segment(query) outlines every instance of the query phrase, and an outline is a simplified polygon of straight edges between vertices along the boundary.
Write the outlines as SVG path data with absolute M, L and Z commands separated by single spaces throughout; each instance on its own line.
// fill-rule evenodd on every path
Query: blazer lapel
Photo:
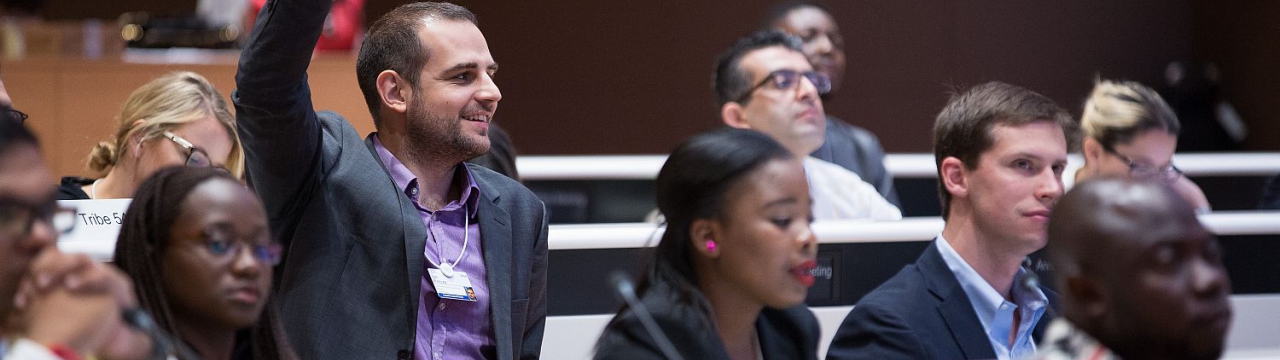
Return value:
M 936 309 L 943 319 L 962 352 L 965 359 L 992 359 L 996 357 L 980 321 L 975 313 L 972 305 L 959 283 L 946 264 L 935 244 L 931 244 L 917 262 L 919 270 L 926 281 L 932 294 L 941 301 Z
M 366 146 L 386 175 L 387 184 L 392 188 L 400 210 L 404 247 L 407 281 L 407 302 L 410 307 L 408 313 L 413 315 L 407 320 L 411 333 L 416 332 L 417 313 L 421 296 L 421 284 L 424 267 L 424 252 L 427 233 L 417 209 L 410 199 L 397 186 L 379 156 L 373 143 L 372 136 L 365 138 Z
M 511 266 L 512 256 L 511 231 L 509 223 L 510 215 L 497 205 L 499 199 L 495 191 L 476 180 L 481 189 L 481 197 L 478 208 L 479 223 L 486 270 L 486 280 L 489 288 L 491 315 L 495 337 L 497 354 L 500 359 L 506 359 L 514 354 L 512 346 L 511 311 Z

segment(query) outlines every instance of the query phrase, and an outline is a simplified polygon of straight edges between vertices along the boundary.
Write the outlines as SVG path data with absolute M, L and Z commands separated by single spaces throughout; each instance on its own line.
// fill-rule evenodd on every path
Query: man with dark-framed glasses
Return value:
M 23 124 L 24 116 L 15 117 L 16 111 L 4 111 L 0 116 L 0 359 L 13 360 L 76 358 L 100 354 L 116 358 L 140 358 L 146 355 L 148 346 L 135 341 L 146 337 L 130 330 L 122 323 L 121 310 L 137 304 L 129 281 L 119 271 L 107 265 L 94 262 L 85 256 L 60 253 L 53 245 L 58 236 L 74 227 L 74 210 L 59 207 L 55 199 L 54 179 L 41 157 L 36 138 Z M 0 109 L 12 109 L 8 96 L 0 83 Z
M 757 32 L 739 40 L 717 59 L 713 83 L 722 121 L 728 126 L 760 131 L 777 141 L 803 162 L 813 201 L 813 214 L 816 219 L 857 219 L 896 220 L 901 218 L 900 210 L 880 195 L 874 186 L 862 180 L 857 174 L 837 165 L 808 156 L 823 144 L 825 132 L 825 116 L 820 95 L 831 90 L 831 82 L 827 75 L 815 71 L 802 51 L 799 39 L 778 31 L 769 30 Z

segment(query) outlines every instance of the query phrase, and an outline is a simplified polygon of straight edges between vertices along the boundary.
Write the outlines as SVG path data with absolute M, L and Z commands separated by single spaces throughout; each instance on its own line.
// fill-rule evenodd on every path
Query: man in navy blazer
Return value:
M 1034 276 L 1020 266 L 1026 257 L 1046 244 L 1046 225 L 1051 207 L 1064 192 L 1061 176 L 1067 161 L 1068 144 L 1073 144 L 1079 131 L 1070 116 L 1048 98 L 1020 87 L 991 81 L 954 96 L 938 116 L 934 128 L 934 146 L 945 225 L 942 232 L 917 260 L 859 301 L 841 325 L 829 349 L 827 359 L 1017 359 L 1035 353 L 1035 336 L 1053 316 L 1053 293 L 1035 285 Z
M 546 312 L 547 222 L 543 204 L 527 189 L 507 177 L 462 161 L 484 153 L 489 145 L 487 130 L 501 96 L 492 78 L 497 68 L 473 15 L 463 7 L 442 3 L 410 3 L 391 11 L 369 29 L 357 61 L 357 79 L 378 131 L 363 140 L 348 122 L 336 114 L 314 112 L 306 75 L 313 47 L 324 26 L 331 0 L 274 0 L 265 5 L 241 57 L 234 96 L 250 182 L 267 207 L 274 235 L 287 247 L 275 293 L 285 329 L 300 359 L 431 359 L 454 358 L 526 359 L 539 357 Z

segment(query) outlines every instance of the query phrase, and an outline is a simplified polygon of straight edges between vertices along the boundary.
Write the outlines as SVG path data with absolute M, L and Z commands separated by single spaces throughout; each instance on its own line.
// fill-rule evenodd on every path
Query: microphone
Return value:
M 153 343 L 152 359 L 165 359 L 171 352 L 175 352 L 180 359 L 187 360 L 199 360 L 203 358 L 194 351 L 179 341 L 174 341 L 173 337 L 169 335 L 158 326 L 150 315 L 144 310 L 137 308 L 127 308 L 122 311 L 122 317 L 125 323 L 132 327 L 145 333 Z
M 1039 288 L 1040 284 L 1040 280 L 1038 276 L 1032 268 L 1033 267 L 1028 266 L 1025 271 L 1018 284 L 1024 290 L 1028 292 L 1033 292 Z M 1024 263 L 1028 264 L 1032 264 L 1033 262 L 1029 256 L 1024 258 Z
M 669 340 L 667 336 L 663 333 L 645 307 L 636 296 L 634 286 L 626 273 L 616 270 L 609 275 L 609 282 L 612 286 L 615 292 L 625 301 L 641 322 L 642 325 L 651 337 L 654 338 L 660 350 L 668 360 L 683 360 Z

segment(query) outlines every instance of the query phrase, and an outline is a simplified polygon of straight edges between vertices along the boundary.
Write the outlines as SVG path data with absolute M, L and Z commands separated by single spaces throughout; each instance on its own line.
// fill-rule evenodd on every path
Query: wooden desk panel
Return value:
M 183 70 L 197 72 L 209 79 L 228 99 L 234 87 L 235 56 L 218 56 L 212 64 L 154 64 L 128 63 L 118 60 L 87 60 L 58 57 L 30 58 L 0 62 L 0 75 L 17 108 L 29 114 L 28 124 L 40 137 L 47 161 L 55 175 L 90 175 L 86 165 L 87 155 L 94 145 L 114 135 L 116 121 L 120 108 L 131 92 L 148 81 L 167 72 Z M 348 118 L 361 133 L 373 132 L 373 125 L 355 79 L 354 56 L 323 56 L 314 60 L 309 73 L 314 104 L 318 109 L 333 110 Z

